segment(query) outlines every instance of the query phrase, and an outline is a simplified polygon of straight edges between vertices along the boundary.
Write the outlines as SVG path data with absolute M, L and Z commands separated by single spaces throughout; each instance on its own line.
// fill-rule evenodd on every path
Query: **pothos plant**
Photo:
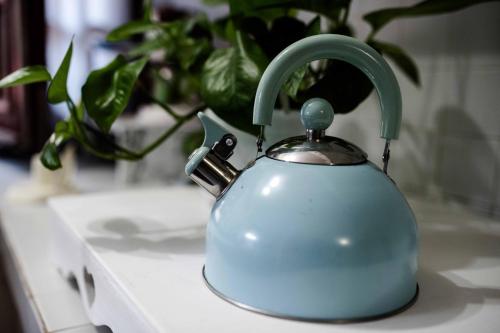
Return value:
M 0 80 L 0 88 L 48 81 L 47 99 L 50 104 L 65 103 L 69 111 L 67 119 L 58 121 L 41 154 L 41 161 L 45 167 L 54 170 L 61 167 L 59 152 L 62 145 L 70 140 L 74 140 L 90 153 L 106 159 L 138 160 L 156 148 L 198 112 L 209 108 L 226 122 L 248 133 L 255 134 L 257 129 L 251 125 L 251 112 L 255 93 L 259 80 L 269 61 L 288 45 L 305 37 L 322 33 L 333 33 L 354 36 L 354 31 L 348 22 L 351 0 L 203 0 L 209 5 L 229 5 L 229 15 L 212 21 L 202 14 L 166 23 L 154 20 L 151 14 L 151 0 L 145 0 L 145 16 L 140 20 L 129 22 L 111 31 L 107 37 L 108 41 L 139 40 L 127 53 L 119 55 L 106 66 L 91 72 L 81 90 L 81 103 L 75 103 L 67 91 L 67 80 L 72 54 L 72 41 L 56 73 L 52 76 L 44 66 L 32 66 L 19 69 Z M 311 97 L 322 97 L 330 101 L 336 113 L 348 113 L 367 97 L 373 88 L 369 79 L 353 65 L 337 60 L 325 60 L 318 63 L 302 66 L 285 82 L 280 100 L 283 107 L 288 104 L 297 105 Z M 494 0 L 426 0 L 412 6 L 381 9 L 362 16 L 372 29 L 364 41 L 390 59 L 416 86 L 420 84 L 418 69 L 409 55 L 398 46 L 378 39 L 377 34 L 384 26 L 396 19 L 446 13 L 462 9 L 471 5 Z M 115 143 L 109 133 L 112 125 L 125 109 L 133 92 L 139 90 L 175 119 L 175 124 L 142 150 L 134 151 Z M 142 80 L 146 73 L 168 83 L 184 81 L 183 98 L 196 105 L 186 114 L 177 114 L 168 103 L 149 92 Z M 313 18 L 306 21 L 296 15 L 302 11 L 313 13 Z M 160 70 L 169 69 L 170 78 L 162 78 Z M 199 137 L 195 135 L 191 140 L 194 146 Z

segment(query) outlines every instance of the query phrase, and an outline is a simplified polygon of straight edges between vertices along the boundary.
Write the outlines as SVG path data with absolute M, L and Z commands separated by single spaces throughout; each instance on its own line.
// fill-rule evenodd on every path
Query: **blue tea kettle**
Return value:
M 333 120 L 334 113 L 329 103 L 317 97 L 306 102 L 301 109 L 301 120 L 305 128 L 305 135 L 286 139 L 271 146 L 265 153 L 242 170 L 237 170 L 228 161 L 236 144 L 236 137 L 202 113 L 198 115 L 205 128 L 206 136 L 203 145 L 192 153 L 186 166 L 186 174 L 216 197 L 207 229 L 206 248 L 206 261 L 203 274 L 209 288 L 220 297 L 241 307 L 273 316 L 312 321 L 354 321 L 372 319 L 398 312 L 412 304 L 418 293 L 416 278 L 417 264 L 417 231 L 415 218 L 405 198 L 387 174 L 390 139 L 397 139 L 401 121 L 401 94 L 396 78 L 388 65 L 378 53 L 366 44 L 346 36 L 326 34 L 306 38 L 287 47 L 269 64 L 258 86 L 254 107 L 253 123 L 260 126 L 271 125 L 274 104 L 281 87 L 289 75 L 302 65 L 318 59 L 339 59 L 355 65 L 369 77 L 378 92 L 382 113 L 381 122 L 381 137 L 386 139 L 383 171 L 366 159 L 368 155 L 355 145 L 341 139 L 324 135 Z

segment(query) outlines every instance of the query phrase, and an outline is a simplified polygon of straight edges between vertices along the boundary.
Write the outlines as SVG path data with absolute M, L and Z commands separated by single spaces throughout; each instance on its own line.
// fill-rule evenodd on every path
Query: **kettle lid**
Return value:
M 342 139 L 325 135 L 325 130 L 330 126 L 333 121 L 334 115 L 333 109 L 329 103 L 325 100 L 320 98 L 314 98 L 305 102 L 301 109 L 301 119 L 302 123 L 306 129 L 306 135 L 288 138 L 273 145 L 266 151 L 266 156 L 273 159 L 295 163 L 308 164 L 331 165 L 349 165 L 365 163 L 367 160 L 367 154 L 357 146 Z

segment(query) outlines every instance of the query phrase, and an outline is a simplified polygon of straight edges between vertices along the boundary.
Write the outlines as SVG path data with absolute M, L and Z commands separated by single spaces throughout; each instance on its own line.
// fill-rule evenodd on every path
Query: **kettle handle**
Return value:
M 274 58 L 263 74 L 257 89 L 252 122 L 256 125 L 271 125 L 274 105 L 279 92 L 286 79 L 299 67 L 314 60 L 327 59 L 336 59 L 345 61 L 357 67 L 365 73 L 374 85 L 378 93 L 382 115 L 381 120 L 380 136 L 388 140 L 398 138 L 401 122 L 401 95 L 399 85 L 393 72 L 387 63 L 380 54 L 368 45 L 353 38 L 341 35 L 327 34 L 322 34 L 305 38 L 290 45 Z

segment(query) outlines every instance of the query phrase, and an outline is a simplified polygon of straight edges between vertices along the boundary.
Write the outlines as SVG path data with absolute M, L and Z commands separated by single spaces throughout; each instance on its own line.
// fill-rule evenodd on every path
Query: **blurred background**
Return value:
M 403 99 L 403 126 L 399 140 L 392 144 L 390 175 L 404 192 L 437 200 L 460 203 L 481 214 L 500 220 L 500 109 L 498 99 L 500 92 L 500 2 L 488 2 L 452 13 L 415 18 L 402 18 L 387 25 L 378 34 L 378 38 L 398 45 L 412 56 L 420 72 L 420 86 L 414 85 L 393 61 L 388 59 L 400 83 Z M 106 35 L 116 27 L 144 16 L 143 1 L 123 0 L 0 0 L 0 77 L 26 65 L 45 64 L 51 74 L 57 70 L 69 43 L 73 39 L 73 55 L 68 80 L 68 92 L 76 102 L 81 99 L 81 87 L 90 71 L 104 66 L 130 45 L 126 43 L 111 43 L 106 41 Z M 42 166 L 30 165 L 33 154 L 40 151 L 53 129 L 55 122 L 68 116 L 66 105 L 49 105 L 46 100 L 46 84 L 36 84 L 0 90 L 0 194 L 22 199 L 27 187 L 16 187 L 18 183 L 33 177 L 43 179 L 53 177 L 38 170 Z M 62 177 L 72 184 L 71 191 L 104 190 L 128 187 L 189 183 L 182 171 L 186 158 L 185 139 L 199 132 L 199 123 L 192 121 L 154 152 L 139 162 L 106 161 L 92 156 L 79 148 L 69 157 Z M 380 165 L 384 142 L 378 136 L 380 114 L 377 97 L 373 92 L 351 113 L 337 116 L 328 133 L 352 142 L 367 151 L 370 159 Z M 172 125 L 172 120 L 137 94 L 132 97 L 126 110 L 111 129 L 113 140 L 131 148 L 141 148 Z M 228 5 L 215 6 L 195 0 L 154 0 L 154 18 L 169 21 L 204 13 L 211 21 L 228 14 Z M 352 1 L 349 10 L 349 23 L 358 38 L 363 39 L 370 33 L 369 24 L 362 18 L 365 13 L 383 8 L 414 5 L 418 0 L 380 1 Z M 281 119 L 292 132 L 277 129 L 276 136 L 268 135 L 268 140 L 289 136 L 301 131 L 298 117 L 292 115 L 290 119 Z M 233 162 L 240 167 L 253 156 L 243 149 L 237 150 Z M 234 129 L 243 146 L 254 146 L 254 137 Z M 173 93 L 166 87 L 152 84 L 146 88 L 155 90 L 155 97 Z M 174 100 L 175 109 L 181 113 L 191 101 Z M 10 307 L 7 299 L 0 309 L 0 315 L 10 317 Z M 307 20 L 309 13 L 299 13 Z M 170 72 L 159 72 L 168 77 Z
M 416 86 L 389 60 L 399 80 L 403 97 L 403 126 L 400 140 L 393 144 L 390 174 L 404 191 L 456 200 L 483 214 L 500 218 L 500 118 L 497 99 L 500 85 L 500 43 L 497 34 L 500 29 L 500 4 L 492 1 L 451 13 L 426 17 L 400 19 L 389 24 L 379 32 L 379 38 L 398 45 L 410 54 L 420 71 L 420 87 Z M 68 92 L 77 102 L 81 96 L 81 87 L 90 71 L 104 66 L 127 47 L 124 43 L 106 43 L 106 35 L 114 28 L 144 15 L 142 1 L 122 0 L 70 0 L 20 1 L 4 0 L 0 2 L 1 27 L 0 77 L 25 65 L 46 64 L 51 74 L 56 71 L 69 42 L 73 37 L 74 49 L 68 81 Z M 27 174 L 29 157 L 40 150 L 50 134 L 56 120 L 66 117 L 68 112 L 64 104 L 49 106 L 46 101 L 45 85 L 38 84 L 0 90 L 0 191 Z M 175 138 L 167 141 L 157 151 L 139 162 L 105 162 L 79 151 L 79 166 L 107 170 L 113 175 L 107 186 L 122 186 L 183 181 L 182 170 L 186 154 L 181 153 L 182 137 L 198 128 L 196 123 Z M 329 134 L 349 140 L 366 150 L 372 161 L 379 164 L 383 143 L 377 136 L 379 113 L 377 98 L 373 92 L 351 114 L 338 116 Z M 112 128 L 117 140 L 133 148 L 158 135 L 169 123 L 168 118 L 152 110 L 138 114 L 148 101 L 133 98 L 122 119 Z M 154 5 L 155 18 L 169 20 L 205 13 L 211 21 L 228 14 L 228 5 L 210 6 L 195 0 L 155 0 Z M 369 25 L 361 18 L 364 13 L 387 7 L 409 6 L 419 1 L 353 1 L 350 6 L 349 23 L 358 38 L 363 39 L 369 32 Z

